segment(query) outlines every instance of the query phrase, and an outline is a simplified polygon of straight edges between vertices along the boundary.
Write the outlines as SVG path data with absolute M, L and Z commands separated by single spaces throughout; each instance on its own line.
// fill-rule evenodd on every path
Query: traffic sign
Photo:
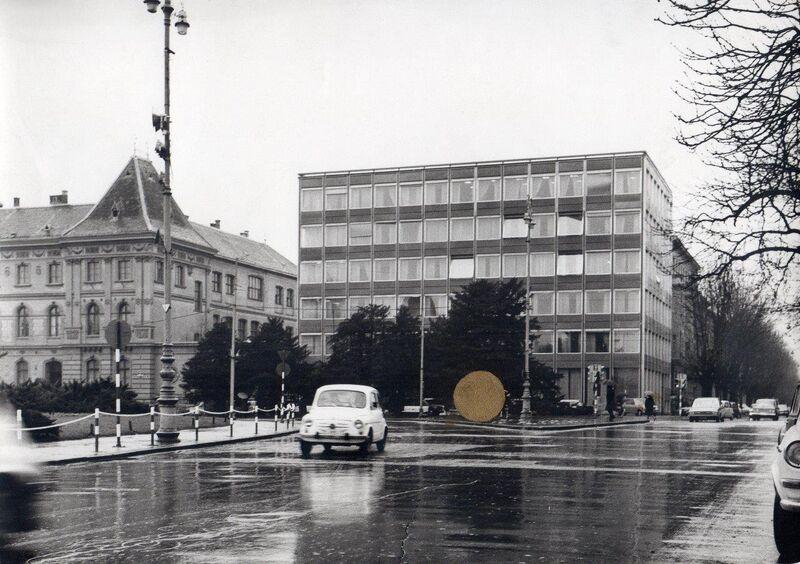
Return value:
M 281 362 L 277 364 L 276 369 L 276 374 L 280 376 L 281 375 L 289 375 L 291 371 L 291 368 L 289 364 L 285 362 Z
M 171 304 L 167 303 L 163 304 L 162 305 L 162 309 L 163 309 L 165 313 L 171 309 Z
M 130 342 L 132 334 L 131 327 L 126 321 L 114 320 L 109 323 L 105 328 L 105 334 L 106 340 L 112 348 L 119 349 L 125 348 Z
M 687 374 L 683 373 L 680 373 L 676 375 L 676 383 L 677 381 L 679 387 L 682 388 L 686 386 L 687 378 Z

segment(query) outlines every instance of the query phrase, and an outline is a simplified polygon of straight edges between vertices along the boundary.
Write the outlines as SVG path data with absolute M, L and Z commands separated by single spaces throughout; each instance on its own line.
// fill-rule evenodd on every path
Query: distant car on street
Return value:
M 321 444 L 327 453 L 334 446 L 358 446 L 362 453 L 366 453 L 374 442 L 379 452 L 384 450 L 388 435 L 388 426 L 379 403 L 378 391 L 373 387 L 358 385 L 326 385 L 318 389 L 308 413 L 302 419 L 297 439 L 300 444 L 301 453 L 305 458 L 309 455 L 314 445 Z
M 723 414 L 723 407 L 721 401 L 716 397 L 703 397 L 695 399 L 689 411 L 689 421 L 693 422 L 705 419 L 710 419 L 720 422 L 724 421 Z
M 593 413 L 593 406 L 585 406 L 581 400 L 573 399 L 561 399 L 557 406 L 557 414 L 562 415 L 588 415 Z
M 797 422 L 800 411 L 800 385 L 797 385 L 792 403 L 789 410 L 785 427 L 780 431 L 778 441 L 778 453 L 772 465 L 772 474 L 775 493 L 773 515 L 773 529 L 776 546 L 782 557 L 782 561 L 793 562 L 800 560 L 800 427 Z
M 776 399 L 768 398 L 770 399 L 763 398 L 757 400 L 753 405 L 750 412 L 750 419 L 756 421 L 765 418 L 770 418 L 776 421 L 779 419 L 779 414 L 778 403 Z
M 789 406 L 785 404 L 779 404 L 778 407 L 779 416 L 788 416 L 789 412 Z
M 628 398 L 623 401 L 622 407 L 622 415 L 633 414 L 639 416 L 644 414 L 645 408 L 644 400 L 640 398 Z

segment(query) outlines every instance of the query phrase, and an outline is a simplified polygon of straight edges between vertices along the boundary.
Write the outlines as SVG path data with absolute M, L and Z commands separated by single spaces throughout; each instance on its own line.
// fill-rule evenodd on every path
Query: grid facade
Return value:
M 395 309 L 403 304 L 429 318 L 447 314 L 448 296 L 476 278 L 500 279 L 531 276 L 530 308 L 539 326 L 533 350 L 536 359 L 550 365 L 562 375 L 562 391 L 567 397 L 589 400 L 584 368 L 593 363 L 604 364 L 614 374 L 619 390 L 633 397 L 652 390 L 663 409 L 668 405 L 670 385 L 671 305 L 670 244 L 671 192 L 646 152 L 571 157 L 300 174 L 299 325 L 300 340 L 319 358 L 326 354 L 326 337 L 359 306 L 374 302 Z M 529 196 L 533 201 L 534 223 L 531 229 L 531 254 L 526 256 L 526 225 L 523 218 Z

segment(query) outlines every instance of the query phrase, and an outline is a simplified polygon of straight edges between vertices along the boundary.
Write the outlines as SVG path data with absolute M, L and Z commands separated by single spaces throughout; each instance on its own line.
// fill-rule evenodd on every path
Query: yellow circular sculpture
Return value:
M 473 371 L 462 378 L 457 385 L 453 393 L 453 399 L 456 408 L 464 419 L 476 422 L 488 422 L 498 416 L 503 408 L 505 401 L 504 387 L 498 378 L 488 371 Z

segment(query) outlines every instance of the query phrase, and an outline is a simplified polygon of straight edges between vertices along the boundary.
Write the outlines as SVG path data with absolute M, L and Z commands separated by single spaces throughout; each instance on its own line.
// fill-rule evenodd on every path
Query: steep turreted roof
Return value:
M 109 235 L 154 233 L 162 227 L 163 202 L 162 187 L 158 173 L 150 161 L 132 157 L 115 181 L 88 214 L 71 229 L 64 234 L 70 237 Z M 171 213 L 173 238 L 202 247 L 212 247 L 193 227 L 173 198 Z

